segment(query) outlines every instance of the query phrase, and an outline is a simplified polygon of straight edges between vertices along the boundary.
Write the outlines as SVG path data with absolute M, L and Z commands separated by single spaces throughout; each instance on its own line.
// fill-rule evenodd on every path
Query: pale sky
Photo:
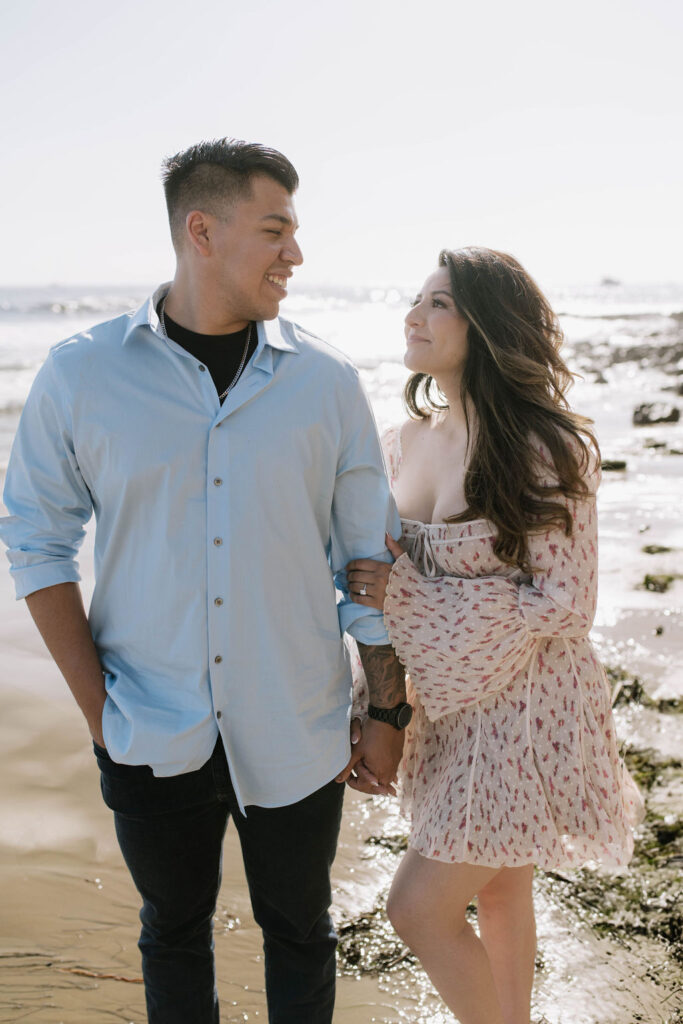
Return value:
M 278 147 L 293 161 L 302 180 L 297 200 L 305 262 L 297 275 L 300 284 L 421 284 L 443 247 L 479 244 L 511 250 L 543 284 L 592 282 L 607 274 L 630 282 L 683 281 L 681 169 L 683 165 L 683 4 L 678 0 L 418 0 L 289 0 L 288 4 L 254 0 L 4 0 L 0 17 L 0 117 L 2 157 L 0 284 L 152 284 L 172 275 L 173 263 L 159 174 L 161 158 L 202 139 L 230 135 Z

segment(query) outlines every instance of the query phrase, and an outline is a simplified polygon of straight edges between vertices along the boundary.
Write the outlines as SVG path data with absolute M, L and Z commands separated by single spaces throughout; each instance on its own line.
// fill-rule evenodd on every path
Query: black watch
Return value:
M 404 730 L 410 722 L 412 717 L 413 711 L 412 706 L 408 703 L 402 702 L 392 708 L 379 708 L 372 705 L 368 706 L 368 716 L 374 720 L 392 725 L 396 730 Z

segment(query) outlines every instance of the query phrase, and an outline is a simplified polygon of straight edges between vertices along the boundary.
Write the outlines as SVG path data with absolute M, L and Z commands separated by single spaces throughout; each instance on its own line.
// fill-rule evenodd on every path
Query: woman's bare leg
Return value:
M 398 869 L 391 889 L 387 908 L 389 917 L 396 931 L 419 958 L 438 992 L 462 1024 L 506 1024 L 498 997 L 492 970 L 485 947 L 465 918 L 466 909 L 473 896 L 493 880 L 500 870 L 465 864 L 444 863 L 423 857 L 410 848 Z
M 502 868 L 478 893 L 478 919 L 480 936 L 486 950 L 493 975 L 505 1024 L 529 1024 L 531 995 L 533 982 L 536 947 L 536 935 L 532 893 L 533 865 L 517 868 Z

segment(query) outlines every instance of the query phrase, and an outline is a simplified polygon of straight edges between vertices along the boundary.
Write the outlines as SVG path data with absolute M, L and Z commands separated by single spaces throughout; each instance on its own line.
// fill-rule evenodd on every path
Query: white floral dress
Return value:
M 402 809 L 411 818 L 410 846 L 426 857 L 498 867 L 533 863 L 548 869 L 596 861 L 618 866 L 628 862 L 633 850 L 632 826 L 643 816 L 641 796 L 619 757 L 608 683 L 588 636 L 593 621 L 597 588 L 597 517 L 594 492 L 587 500 L 568 502 L 574 524 L 570 538 L 560 528 L 529 536 L 531 578 L 494 555 L 495 530 L 487 520 L 456 524 L 427 524 L 403 519 L 403 542 L 408 551 L 393 566 L 386 594 L 385 621 L 392 642 L 409 674 L 409 699 L 415 709 L 400 770 Z M 391 482 L 395 483 L 401 459 L 400 428 L 391 428 L 382 439 Z M 593 493 L 599 478 L 597 471 L 589 484 Z

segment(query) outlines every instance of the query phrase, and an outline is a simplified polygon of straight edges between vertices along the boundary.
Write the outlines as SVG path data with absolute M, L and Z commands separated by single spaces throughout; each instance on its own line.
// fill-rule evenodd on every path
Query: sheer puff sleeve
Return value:
M 392 568 L 385 601 L 385 621 L 390 638 L 422 701 L 427 715 L 432 721 L 480 701 L 506 688 L 528 665 L 540 641 L 552 637 L 568 640 L 588 636 L 594 616 L 597 588 L 597 521 L 595 496 L 599 470 L 593 469 L 586 478 L 590 493 L 584 499 L 566 501 L 572 517 L 572 531 L 569 537 L 559 528 L 529 535 L 531 575 L 520 580 L 496 576 L 468 578 L 452 575 L 424 577 L 405 553 Z

